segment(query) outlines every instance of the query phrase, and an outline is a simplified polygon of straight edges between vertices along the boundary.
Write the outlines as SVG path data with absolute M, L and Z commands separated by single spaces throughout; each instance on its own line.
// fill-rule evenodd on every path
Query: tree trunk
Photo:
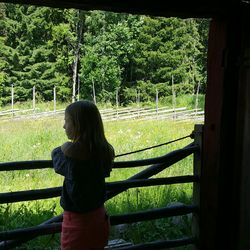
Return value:
M 78 14 L 78 19 L 76 25 L 76 30 L 77 40 L 75 45 L 74 60 L 72 67 L 73 69 L 72 82 L 73 80 L 72 91 L 72 102 L 75 102 L 76 100 L 76 88 L 78 81 L 79 62 L 80 58 L 80 52 L 81 42 L 83 34 L 84 18 L 84 12 L 80 10 L 78 10 L 77 16 Z M 80 87 L 79 89 L 78 87 L 78 92 L 79 92 Z M 78 94 L 79 96 L 79 93 L 77 93 Z

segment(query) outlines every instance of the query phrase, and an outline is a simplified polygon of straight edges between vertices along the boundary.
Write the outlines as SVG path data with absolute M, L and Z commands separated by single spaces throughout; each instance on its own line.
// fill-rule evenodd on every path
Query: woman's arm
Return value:
M 62 146 L 54 149 L 51 154 L 53 165 L 53 167 L 56 173 L 57 173 L 64 176 L 65 177 L 71 179 L 72 177 L 72 163 L 71 159 L 66 157 L 62 149 Z
M 61 145 L 61 149 L 64 154 L 65 155 L 69 157 L 70 157 L 72 153 L 73 143 L 71 142 L 65 142 L 65 143 Z

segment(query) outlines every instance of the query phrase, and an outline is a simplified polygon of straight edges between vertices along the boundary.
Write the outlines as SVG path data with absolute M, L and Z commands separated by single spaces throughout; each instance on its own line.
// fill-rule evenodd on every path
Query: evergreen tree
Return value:
M 150 82 L 154 84 L 161 83 L 165 83 L 170 86 L 173 78 L 176 83 L 187 83 L 191 84 L 195 81 L 199 81 L 201 78 L 200 66 L 198 63 L 199 56 L 200 58 L 202 45 L 199 40 L 199 35 L 196 22 L 192 19 L 183 20 L 176 18 L 160 18 L 144 17 L 144 24 L 139 37 L 137 47 L 138 45 L 137 53 L 134 58 L 136 63 L 137 68 L 135 78 L 137 80 L 141 80 L 145 82 Z

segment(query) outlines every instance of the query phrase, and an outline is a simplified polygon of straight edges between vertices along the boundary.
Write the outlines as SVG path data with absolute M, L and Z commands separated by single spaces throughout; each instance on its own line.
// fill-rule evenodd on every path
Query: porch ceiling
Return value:
M 23 4 L 28 4 L 53 7 L 70 8 L 74 8 L 88 10 L 103 10 L 117 12 L 121 12 L 137 14 L 141 14 L 161 16 L 169 17 L 171 16 L 184 17 L 212 17 L 218 15 L 224 15 L 230 13 L 240 7 L 241 3 L 248 1 L 238 0 L 164 0 L 96 0 L 3 0 L 2 2 L 16 3 Z

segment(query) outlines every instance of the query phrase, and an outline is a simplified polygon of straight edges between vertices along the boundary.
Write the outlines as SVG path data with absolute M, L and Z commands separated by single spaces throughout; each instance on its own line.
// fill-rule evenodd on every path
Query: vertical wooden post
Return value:
M 33 113 L 35 113 L 35 107 L 36 103 L 35 96 L 35 87 L 34 85 L 32 91 L 33 89 L 32 93 L 33 91 Z
M 211 21 L 208 46 L 208 74 L 206 94 L 204 135 L 202 157 L 202 167 L 200 187 L 201 187 L 200 216 L 200 250 L 220 249 L 231 250 L 238 250 L 239 224 L 239 208 L 240 200 L 239 183 L 244 180 L 239 177 L 242 170 L 241 159 L 240 155 L 242 151 L 241 147 L 242 141 L 237 135 L 243 131 L 237 127 L 237 118 L 240 125 L 245 123 L 240 115 L 239 110 L 244 111 L 244 107 L 239 107 L 239 100 L 243 97 L 239 95 L 239 68 L 242 62 L 241 53 L 241 47 L 242 39 L 246 36 L 242 32 L 242 13 L 239 12 L 236 18 L 230 15 L 225 17 L 215 18 Z M 245 239 L 249 238 L 249 234 Z
M 119 90 L 117 87 L 116 92 L 116 118 L 118 121 L 118 115 L 119 101 Z
M 140 92 L 138 89 L 137 94 L 137 111 L 138 109 L 137 115 L 139 119 L 140 105 Z
M 175 121 L 176 117 L 176 109 L 175 111 L 176 107 L 176 95 L 174 87 L 174 78 L 172 74 L 172 100 L 173 114 L 173 118 Z
M 194 182 L 193 187 L 193 204 L 197 206 L 199 211 L 200 207 L 200 178 L 201 174 L 202 158 L 202 153 L 201 155 L 202 149 L 202 145 L 203 129 L 203 125 L 199 124 L 196 124 L 194 128 L 194 143 L 199 146 L 200 150 L 199 151 L 194 153 L 193 167 L 193 171 L 194 175 L 198 177 L 199 181 L 198 182 Z M 200 225 L 199 214 L 195 213 L 193 215 L 192 222 L 192 226 L 193 236 L 199 241 L 200 236 L 199 238 L 200 233 L 199 231 Z M 195 250 L 199 249 L 199 245 L 193 247 Z
M 12 84 L 11 87 L 11 102 L 12 116 L 14 116 L 14 84 Z
M 195 119 L 196 119 L 198 107 L 198 102 L 199 94 L 200 82 L 199 80 L 196 93 L 195 108 Z
M 209 33 L 208 50 L 207 75 L 207 84 L 205 104 L 205 120 L 203 140 L 203 149 L 202 154 L 203 162 L 200 185 L 201 192 L 200 209 L 200 250 L 207 250 L 218 249 L 216 245 L 216 238 L 218 233 L 217 229 L 218 225 L 219 179 L 219 172 L 220 166 L 219 162 L 220 152 L 221 122 L 223 97 L 223 88 L 224 74 L 223 59 L 226 43 L 226 22 L 223 20 L 217 20 L 215 19 L 211 21 Z
M 158 118 L 158 89 L 156 89 L 156 108 L 157 120 Z
M 53 90 L 54 102 L 54 114 L 56 111 L 56 87 L 55 85 Z

